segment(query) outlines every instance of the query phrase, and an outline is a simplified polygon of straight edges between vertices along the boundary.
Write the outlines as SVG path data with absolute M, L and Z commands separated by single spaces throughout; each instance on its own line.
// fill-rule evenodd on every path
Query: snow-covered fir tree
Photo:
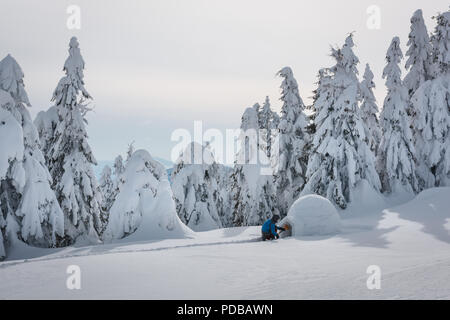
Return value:
M 237 155 L 231 179 L 231 205 L 233 225 L 237 226 L 260 225 L 276 210 L 276 201 L 272 175 L 267 173 L 264 169 L 270 168 L 270 162 L 266 155 L 265 150 L 261 149 L 258 142 L 258 136 L 259 128 L 257 108 L 247 108 L 242 116 L 241 133 L 239 137 L 240 145 L 240 149 Z
M 51 146 L 51 142 L 57 125 L 59 121 L 58 111 L 56 106 L 51 106 L 48 110 L 40 111 L 37 115 L 34 121 L 34 124 L 37 130 L 40 142 L 41 151 L 46 159 L 46 163 L 48 163 L 47 158 L 48 153 L 49 155 L 49 150 Z
M 91 166 L 97 164 L 88 142 L 85 114 L 88 110 L 86 101 L 92 98 L 84 87 L 83 75 L 84 61 L 80 53 L 78 40 L 72 36 L 69 45 L 69 55 L 64 65 L 65 76 L 60 80 L 54 92 L 52 99 L 55 103 L 58 118 L 53 132 L 45 132 L 46 136 L 40 138 L 49 140 L 44 143 L 47 147 L 46 161 L 53 180 L 53 187 L 65 216 L 64 223 L 65 235 L 58 243 L 63 246 L 79 241 L 97 242 L 102 228 L 101 217 L 101 194 L 98 190 L 98 185 Z M 42 123 L 52 123 L 48 119 Z
M 432 50 L 431 57 L 431 63 L 433 67 L 432 77 L 435 78 L 444 75 L 448 74 L 450 67 L 450 58 L 449 54 L 450 40 L 450 32 L 449 28 L 450 14 L 450 10 L 445 12 L 434 17 L 436 21 L 436 25 L 433 33 L 431 37 Z
M 10 95 L 14 102 L 2 106 L 13 115 L 22 128 L 23 141 L 22 142 L 24 150 L 21 165 L 24 171 L 25 184 L 22 190 L 16 190 L 18 203 L 15 215 L 19 229 L 17 237 L 28 244 L 44 247 L 51 247 L 56 245 L 56 235 L 63 236 L 63 214 L 51 186 L 51 178 L 45 163 L 39 144 L 38 134 L 27 109 L 31 105 L 24 87 L 24 75 L 19 65 L 11 55 L 7 55 L 0 63 L 0 89 L 4 90 L 3 95 Z
M 271 158 L 272 141 L 275 139 L 274 134 L 278 127 L 279 122 L 279 118 L 278 114 L 271 109 L 270 101 L 267 95 L 262 108 L 258 108 L 258 119 L 261 136 L 260 139 L 260 144 L 262 148 L 266 150 L 267 157 Z
M 279 147 L 279 154 L 275 155 L 277 159 L 275 167 L 275 183 L 277 191 L 277 201 L 278 209 L 282 216 L 286 215 L 288 209 L 300 193 L 305 183 L 305 177 L 308 160 L 308 152 L 310 140 L 307 130 L 309 120 L 305 113 L 305 106 L 300 96 L 297 82 L 290 67 L 285 67 L 276 74 L 283 78 L 281 86 L 281 100 L 283 103 L 278 127 L 279 131 L 278 139 Z
M 431 78 L 432 69 L 430 56 L 431 54 L 431 47 L 429 35 L 423 18 L 422 10 L 418 9 L 414 13 L 411 19 L 411 24 L 408 43 L 407 44 L 408 48 L 406 55 L 408 58 L 405 65 L 406 70 L 409 70 L 405 77 L 403 82 L 408 92 L 410 98 L 423 83 Z M 413 115 L 416 110 L 412 110 Z
M 381 138 L 380 123 L 379 125 L 378 115 L 377 115 L 379 111 L 373 91 L 375 87 L 373 80 L 374 76 L 368 64 L 367 63 L 363 77 L 363 81 L 361 82 L 360 89 L 362 102 L 360 107 L 361 113 L 361 117 L 364 122 L 366 129 L 366 142 L 369 146 L 372 151 L 376 156 L 377 151 Z
M 128 161 L 134 152 L 135 148 L 134 150 L 134 141 L 128 144 L 127 155 L 126 161 Z
M 117 180 L 117 178 L 122 175 L 125 169 L 123 159 L 121 155 L 119 155 L 115 158 L 113 166 L 114 172 L 114 176 L 115 176 Z
M 222 164 L 218 164 L 217 176 L 218 192 L 215 198 L 217 208 L 219 217 L 221 221 L 222 227 L 233 227 L 233 219 L 231 207 L 231 176 L 233 172 L 233 168 Z
M 208 147 L 192 142 L 180 156 L 175 164 L 171 175 L 172 187 L 178 215 L 183 222 L 194 231 L 205 231 L 223 227 L 218 213 L 216 200 L 219 195 L 218 174 L 218 165 L 215 160 L 213 155 Z M 201 161 L 195 161 L 198 157 Z
M 25 173 L 23 167 L 24 148 L 23 139 L 23 131 L 21 125 L 14 116 L 8 109 L 14 108 L 15 103 L 10 94 L 5 91 L 0 90 L 0 168 L 0 261 L 6 257 L 8 248 L 17 241 L 20 234 L 20 220 L 16 213 L 20 205 L 21 195 L 25 185 Z
M 433 45 L 432 50 L 432 61 L 435 68 L 432 80 L 428 80 L 417 89 L 411 100 L 415 111 L 413 123 L 415 130 L 415 144 L 417 152 L 418 163 L 417 168 L 417 174 L 420 184 L 420 189 L 428 188 L 438 186 L 446 186 L 450 185 L 450 51 L 450 11 L 439 14 L 436 18 L 437 24 L 431 39 Z
M 413 192 L 417 191 L 418 187 L 415 172 L 415 151 L 413 143 L 413 136 L 409 126 L 410 120 L 407 114 L 408 98 L 408 90 L 403 84 L 401 78 L 401 72 L 399 65 L 403 57 L 400 47 L 400 41 L 398 37 L 394 37 L 388 49 L 386 56 L 387 64 L 383 71 L 383 78 L 386 79 L 387 92 L 380 118 L 382 129 L 382 137 L 377 158 L 377 168 L 381 179 L 383 191 L 389 193 L 402 191 Z
M 329 88 L 332 77 L 331 72 L 329 68 L 323 68 L 318 71 L 316 84 L 317 88 L 313 92 L 313 103 L 305 108 L 311 111 L 310 119 L 312 120 L 308 128 L 309 135 L 314 135 L 315 131 L 315 118 L 318 113 L 321 113 L 319 108 L 328 105 L 324 101 L 329 101 L 331 92 L 328 88 Z
M 153 159 L 147 151 L 143 150 L 137 150 L 131 155 L 126 164 L 119 186 L 119 192 L 110 211 L 108 224 L 104 233 L 104 238 L 106 241 L 133 236 L 129 239 L 139 240 L 156 239 L 167 237 L 182 237 L 188 231 L 177 215 L 173 198 L 173 194 L 169 184 L 166 170 L 163 165 Z
M 320 90 L 316 92 L 315 101 L 315 133 L 312 145 L 312 149 L 306 174 L 307 182 L 302 194 L 315 193 L 326 197 L 343 209 L 355 198 L 353 193 L 358 184 L 364 180 L 376 191 L 380 191 L 380 183 L 378 175 L 375 169 L 375 156 L 366 142 L 365 134 L 366 130 L 358 109 L 359 91 L 359 84 L 356 66 L 359 61 L 352 49 L 354 45 L 352 35 L 349 35 L 342 48 L 332 49 L 332 56 L 336 61 L 336 65 L 329 70 L 329 78 L 324 71 L 321 79 Z
M 101 173 L 99 181 L 99 189 L 102 195 L 102 206 L 101 204 L 102 210 L 101 214 L 102 226 L 106 226 L 110 209 L 114 201 L 115 193 L 115 184 L 112 177 L 112 169 L 107 165 L 105 165 Z

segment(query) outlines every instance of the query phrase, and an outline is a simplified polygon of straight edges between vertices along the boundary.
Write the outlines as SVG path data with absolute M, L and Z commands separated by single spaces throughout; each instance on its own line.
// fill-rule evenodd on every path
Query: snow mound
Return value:
M 386 201 L 382 195 L 372 187 L 366 179 L 361 179 L 354 187 L 352 193 L 351 201 L 348 205 L 347 209 L 343 213 L 345 217 L 354 216 L 360 216 L 366 213 L 372 212 L 376 210 L 381 210 L 387 206 Z M 399 188 L 395 189 L 399 192 L 404 189 Z
M 328 199 L 318 195 L 306 195 L 297 199 L 290 208 L 286 217 L 281 221 L 280 225 L 289 224 L 291 228 L 291 232 L 292 236 L 300 236 L 323 235 L 335 234 L 339 232 L 341 224 L 339 215 L 336 209 Z

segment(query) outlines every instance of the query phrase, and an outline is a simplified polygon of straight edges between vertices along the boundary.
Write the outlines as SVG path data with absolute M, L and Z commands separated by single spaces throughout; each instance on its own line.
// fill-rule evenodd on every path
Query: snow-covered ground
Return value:
M 223 229 L 193 234 L 192 238 L 102 245 L 86 247 L 72 247 L 61 249 L 40 249 L 25 247 L 10 253 L 8 260 L 0 264 L 0 299 L 26 298 L 87 299 L 149 298 L 157 299 L 348 299 L 450 299 L 450 188 L 438 188 L 424 191 L 411 201 L 392 207 L 392 199 L 383 199 L 388 205 L 378 204 L 390 209 L 376 208 L 376 204 L 370 209 L 354 208 L 342 213 L 342 233 L 331 236 L 286 238 L 271 242 L 258 242 L 259 227 Z M 69 276 L 66 272 L 68 265 L 78 265 L 81 270 L 81 290 L 68 290 L 65 282 Z M 381 288 L 373 290 L 367 288 L 366 281 L 369 276 L 366 272 L 369 265 L 378 265 L 381 270 Z

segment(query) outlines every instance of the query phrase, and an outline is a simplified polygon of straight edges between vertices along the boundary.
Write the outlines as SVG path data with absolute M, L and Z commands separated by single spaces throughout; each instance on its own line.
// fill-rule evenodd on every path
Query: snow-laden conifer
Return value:
M 413 123 L 418 162 L 417 168 L 417 172 L 420 182 L 420 189 L 428 188 L 438 186 L 446 186 L 450 185 L 450 50 L 450 11 L 439 14 L 436 18 L 437 24 L 431 38 L 433 46 L 432 50 L 433 64 L 435 68 L 434 78 L 423 83 L 416 91 L 411 100 L 415 111 Z
M 352 35 L 349 35 L 342 48 L 332 49 L 332 57 L 336 60 L 336 64 L 326 72 L 322 72 L 322 76 L 320 80 L 320 90 L 316 92 L 314 109 L 317 111 L 314 118 L 315 130 L 311 153 L 306 174 L 307 182 L 301 194 L 315 193 L 326 197 L 342 208 L 346 208 L 349 202 L 356 197 L 354 190 L 364 179 L 368 184 L 375 191 L 380 191 L 380 183 L 378 175 L 375 169 L 375 156 L 366 142 L 365 133 L 366 129 L 360 115 L 358 104 L 360 96 L 356 65 L 359 61 L 352 49 L 354 45 Z
M 21 125 L 16 119 L 12 113 L 6 109 L 14 108 L 15 103 L 10 94 L 0 89 L 0 187 L 0 261 L 6 257 L 8 248 L 18 240 L 20 233 L 20 221 L 16 213 L 20 204 L 21 196 L 25 183 L 25 172 L 23 168 L 23 157 L 24 153 L 23 132 Z
M 81 55 L 78 40 L 72 36 L 69 45 L 69 55 L 64 65 L 65 76 L 61 78 L 54 92 L 53 99 L 58 117 L 53 132 L 45 132 L 46 136 L 41 138 L 49 139 L 43 144 L 47 146 L 46 157 L 48 167 L 53 179 L 53 188 L 64 213 L 65 221 L 65 237 L 60 240 L 60 245 L 69 245 L 78 240 L 97 242 L 102 228 L 101 217 L 101 195 L 98 189 L 98 184 L 92 168 L 96 161 L 89 145 L 86 127 L 87 121 L 85 116 L 88 111 L 87 100 L 92 99 L 84 86 L 84 61 Z M 41 121 L 48 124 L 52 121 Z
M 375 87 L 373 80 L 374 76 L 368 64 L 366 64 L 365 73 L 364 71 L 363 80 L 360 85 L 362 102 L 360 107 L 361 113 L 361 117 L 364 122 L 366 129 L 366 141 L 372 151 L 376 156 L 377 151 L 381 138 L 381 133 L 380 126 L 378 118 L 378 112 L 379 112 L 375 97 L 373 91 Z
M 183 237 L 189 233 L 189 229 L 181 222 L 176 212 L 175 204 L 165 168 L 160 163 L 153 159 L 147 151 L 143 150 L 136 150 L 129 158 L 126 164 L 119 186 L 119 192 L 110 211 L 108 222 L 104 235 L 104 240 L 109 241 L 126 237 L 130 240 L 142 241 L 141 240 Z
M 386 60 L 387 64 L 383 71 L 383 78 L 386 79 L 387 92 L 380 118 L 382 130 L 382 139 L 379 148 L 377 160 L 377 165 L 383 187 L 383 191 L 391 193 L 400 191 L 415 192 L 418 188 L 415 165 L 415 152 L 412 133 L 409 126 L 410 120 L 407 113 L 408 97 L 408 92 L 401 79 L 401 72 L 399 65 L 403 57 L 400 47 L 400 41 L 398 37 L 394 37 L 388 49 L 386 56 Z
M 273 187 L 273 178 L 270 171 L 270 162 L 266 155 L 265 150 L 261 149 L 258 142 L 259 136 L 258 137 L 259 128 L 257 108 L 247 108 L 242 116 L 241 129 L 241 133 L 239 137 L 240 147 L 231 177 L 231 207 L 233 220 L 233 224 L 237 226 L 260 225 L 276 210 L 275 191 Z
M 218 166 L 210 149 L 197 143 L 193 142 L 188 145 L 175 164 L 171 176 L 172 187 L 178 215 L 183 222 L 194 231 L 205 231 L 223 227 L 219 217 L 216 198 L 217 199 L 219 195 Z
M 279 131 L 278 139 L 279 147 L 279 154 L 275 155 L 277 162 L 275 166 L 275 182 L 277 193 L 277 198 L 278 208 L 282 216 L 287 215 L 287 210 L 300 193 L 306 181 L 305 177 L 308 160 L 308 151 L 310 138 L 307 132 L 308 119 L 304 112 L 305 106 L 300 96 L 297 82 L 290 67 L 285 67 L 276 74 L 283 78 L 281 86 L 281 100 L 283 103 L 278 127 Z
M 423 18 L 422 9 L 416 10 L 411 18 L 411 25 L 407 43 L 408 49 L 405 55 L 409 58 L 406 61 L 405 67 L 408 71 L 403 82 L 407 90 L 409 97 L 411 97 L 420 86 L 426 81 L 430 79 L 432 75 L 431 58 L 430 59 L 431 51 L 431 47 L 429 35 Z
M 102 226 L 106 226 L 108 219 L 110 209 L 114 201 L 116 193 L 115 190 L 115 184 L 112 177 L 112 169 L 106 164 L 102 170 L 101 175 L 99 181 L 99 189 L 102 195 L 102 206 L 101 204 L 102 210 L 101 214 Z
M 0 89 L 8 93 L 13 98 L 13 103 L 7 104 L 4 109 L 10 111 L 22 128 L 23 141 L 22 142 L 24 150 L 22 162 L 25 178 L 25 186 L 19 193 L 19 204 L 15 213 L 20 231 L 18 238 L 27 243 L 36 246 L 51 247 L 56 245 L 56 235 L 63 236 L 63 214 L 51 186 L 51 177 L 46 166 L 44 157 L 40 149 L 38 133 L 32 121 L 27 107 L 31 107 L 24 85 L 24 74 L 17 62 L 11 55 L 7 55 L 0 63 Z

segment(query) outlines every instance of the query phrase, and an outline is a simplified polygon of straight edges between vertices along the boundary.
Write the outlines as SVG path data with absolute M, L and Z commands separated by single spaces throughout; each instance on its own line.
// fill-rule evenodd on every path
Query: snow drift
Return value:
M 286 217 L 281 221 L 280 225 L 284 225 L 289 224 L 292 236 L 300 236 L 323 235 L 335 234 L 339 232 L 341 224 L 339 215 L 336 209 L 328 199 L 318 195 L 306 195 L 296 200 L 290 208 Z
M 138 150 L 132 154 L 127 163 L 119 185 L 119 192 L 110 212 L 109 222 L 106 229 L 104 238 L 108 241 L 127 237 L 127 241 L 140 241 L 154 239 L 179 238 L 183 238 L 193 234 L 191 230 L 181 222 L 177 214 L 171 188 L 168 180 L 167 173 L 163 165 L 153 159 L 147 151 L 143 150 Z

